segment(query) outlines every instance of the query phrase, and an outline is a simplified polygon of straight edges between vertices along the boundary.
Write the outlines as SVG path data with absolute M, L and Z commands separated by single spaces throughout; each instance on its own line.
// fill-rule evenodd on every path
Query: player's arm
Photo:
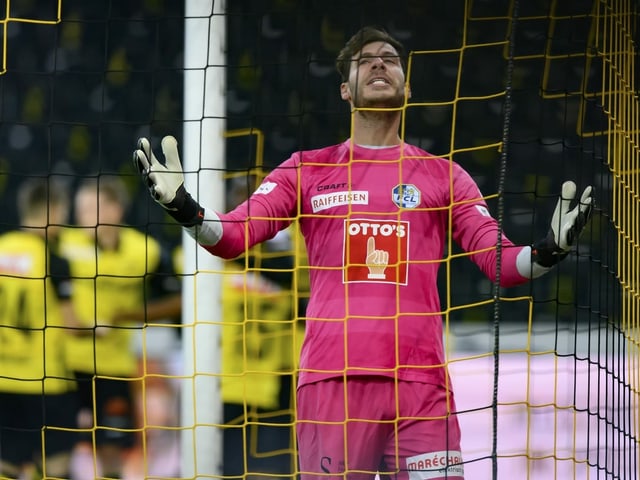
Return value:
M 134 322 L 147 323 L 156 321 L 176 318 L 180 316 L 182 310 L 181 306 L 182 302 L 182 297 L 180 293 L 175 293 L 156 299 L 154 299 L 145 304 L 142 308 L 117 312 L 112 319 L 113 324 L 124 324 Z
M 557 202 L 547 235 L 529 247 L 525 248 L 518 256 L 517 261 L 518 270 L 525 278 L 535 278 L 549 271 L 552 267 L 565 258 L 576 244 L 582 232 L 590 219 L 594 207 L 593 189 L 590 185 L 584 189 L 580 198 L 574 205 L 577 189 L 575 183 L 570 180 L 563 183 L 560 197 Z
M 173 320 L 180 317 L 182 310 L 182 303 L 181 284 L 173 266 L 173 261 L 167 249 L 161 249 L 160 259 L 154 271 L 148 272 L 146 302 L 139 308 L 118 311 L 112 319 L 112 324 L 141 323 L 149 323 L 162 320 Z
M 140 138 L 133 156 L 134 163 L 147 186 L 153 199 L 159 204 L 179 223 L 184 227 L 188 233 L 202 245 L 216 245 L 222 236 L 223 230 L 220 218 L 217 213 L 200 205 L 186 190 L 184 183 L 184 177 L 178 151 L 176 139 L 172 136 L 165 136 L 162 140 L 161 145 L 166 164 L 164 165 L 157 160 L 151 148 L 149 140 L 145 138 Z
M 576 187 L 572 181 L 564 182 L 562 193 L 552 217 L 549 232 L 545 237 L 531 246 L 515 245 L 502 233 L 501 285 L 506 287 L 517 285 L 547 273 L 556 263 L 565 258 L 576 244 L 591 215 L 593 200 L 591 187 L 586 187 L 580 199 L 573 208 L 571 206 L 575 199 Z M 475 183 L 463 170 L 458 170 L 455 187 L 457 205 L 454 209 L 453 230 L 454 238 L 466 252 L 476 252 L 470 257 L 493 282 L 496 278 L 497 252 L 495 248 L 500 228 L 496 221 L 489 213 L 484 202 L 477 203 L 482 196 Z
M 227 259 L 234 258 L 245 252 L 246 248 L 274 237 L 276 233 L 290 225 L 293 217 L 292 211 L 297 208 L 297 160 L 291 159 L 289 163 L 282 165 L 268 176 L 250 198 L 227 214 L 219 213 L 199 204 L 186 190 L 175 138 L 166 135 L 161 143 L 166 162 L 164 165 L 157 160 L 150 147 L 148 140 L 143 138 L 138 141 L 138 149 L 134 151 L 133 159 L 154 200 L 162 206 L 174 219 L 180 223 L 195 240 L 213 254 Z

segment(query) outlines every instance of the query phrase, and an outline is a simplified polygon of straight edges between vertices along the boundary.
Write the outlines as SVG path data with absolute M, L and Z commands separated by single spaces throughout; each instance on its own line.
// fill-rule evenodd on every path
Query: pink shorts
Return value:
M 301 476 L 303 480 L 322 478 L 373 479 L 378 472 L 381 477 L 412 480 L 426 480 L 439 479 L 460 480 L 464 479 L 460 442 L 460 432 L 453 395 L 441 386 L 415 382 L 395 381 L 391 378 L 377 377 L 351 377 L 346 384 L 341 377 L 301 386 L 297 394 L 297 432 Z

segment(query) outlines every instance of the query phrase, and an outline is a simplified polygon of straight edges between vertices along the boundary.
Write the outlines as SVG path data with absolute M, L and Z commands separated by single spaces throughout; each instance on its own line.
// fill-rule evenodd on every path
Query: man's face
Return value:
M 405 97 L 405 78 L 400 57 L 394 47 L 384 42 L 374 42 L 364 46 L 362 50 L 353 57 L 349 75 L 348 82 L 341 84 L 341 95 L 344 100 L 351 102 L 355 108 L 398 108 L 403 106 Z
M 92 189 L 85 189 L 78 192 L 76 199 L 76 221 L 78 226 L 87 227 L 95 227 L 99 225 L 117 225 L 122 222 L 123 210 L 119 203 L 109 199 L 107 195 L 101 194 Z
M 65 201 L 64 203 L 55 203 L 50 205 L 49 208 L 47 223 L 48 233 L 49 234 L 55 237 L 58 233 L 60 229 L 63 224 L 67 223 L 68 215 L 69 208 Z

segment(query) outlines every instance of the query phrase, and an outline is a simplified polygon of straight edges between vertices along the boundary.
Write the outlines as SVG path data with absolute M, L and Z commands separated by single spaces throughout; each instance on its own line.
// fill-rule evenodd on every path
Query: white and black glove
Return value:
M 184 187 L 184 177 L 178 151 L 176 139 L 172 136 L 166 136 L 160 141 L 166 165 L 159 162 L 153 152 L 147 138 L 139 138 L 137 148 L 133 154 L 133 163 L 141 175 L 149 190 L 153 199 L 169 212 L 171 216 L 182 225 L 188 227 L 203 224 L 204 210 L 191 196 Z
M 576 184 L 571 181 L 566 181 L 562 186 L 562 191 L 551 220 L 551 225 L 546 237 L 535 243 L 531 249 L 532 262 L 546 268 L 550 268 L 566 257 L 575 244 L 591 216 L 594 204 L 593 191 L 591 185 L 585 188 L 578 202 L 572 210 L 571 205 L 576 195 Z

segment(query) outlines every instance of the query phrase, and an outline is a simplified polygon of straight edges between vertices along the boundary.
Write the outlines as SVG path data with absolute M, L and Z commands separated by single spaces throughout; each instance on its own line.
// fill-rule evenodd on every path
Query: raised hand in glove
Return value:
M 138 139 L 137 148 L 133 154 L 133 162 L 147 186 L 154 200 L 167 210 L 169 214 L 181 224 L 188 227 L 202 224 L 204 216 L 204 210 L 191 196 L 184 187 L 184 177 L 178 152 L 176 139 L 172 136 L 165 136 L 160 143 L 166 161 L 164 165 L 158 161 L 153 152 L 147 138 Z
M 593 190 L 591 186 L 586 187 L 582 194 L 578 203 L 571 209 L 571 205 L 576 195 L 576 184 L 571 181 L 566 181 L 562 186 L 562 191 L 553 215 L 550 228 L 546 236 L 532 246 L 532 261 L 544 267 L 551 267 L 566 257 L 577 241 L 585 226 L 591 217 L 594 201 L 592 194 Z

